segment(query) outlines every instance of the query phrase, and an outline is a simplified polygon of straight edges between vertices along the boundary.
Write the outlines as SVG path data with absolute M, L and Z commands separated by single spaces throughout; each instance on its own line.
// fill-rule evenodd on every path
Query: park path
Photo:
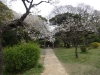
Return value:
M 44 66 L 45 68 L 42 74 L 40 75 L 69 75 L 68 72 L 67 74 L 65 70 L 58 59 L 54 53 L 52 49 L 46 49 L 46 54 L 44 60 Z

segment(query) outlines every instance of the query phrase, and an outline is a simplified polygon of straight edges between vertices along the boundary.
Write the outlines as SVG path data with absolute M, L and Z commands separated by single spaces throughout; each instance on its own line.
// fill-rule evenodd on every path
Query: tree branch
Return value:
M 26 9 L 27 12 L 28 10 L 28 8 L 25 2 L 25 0 L 22 0 L 23 3 Z
M 13 20 L 13 21 L 6 25 L 0 28 L 1 31 L 3 32 L 10 29 L 15 28 L 18 26 L 23 26 L 23 22 L 27 16 L 30 12 L 30 10 L 31 8 L 40 4 L 44 2 L 49 3 L 50 1 L 51 0 L 45 1 L 40 1 L 40 2 L 36 4 L 32 4 L 33 2 L 33 0 L 31 0 L 31 2 L 28 0 L 22 0 L 23 3 L 26 9 L 26 13 L 22 15 L 20 19 Z M 29 9 L 27 6 L 25 2 L 26 1 L 30 3 Z
M 30 9 L 31 9 L 33 1 L 33 0 L 30 2 L 29 10 Z
M 50 0 L 46 1 L 40 1 L 39 3 L 35 4 L 34 4 L 30 7 L 34 7 L 44 2 L 46 3 L 50 3 Z
M 31 2 L 29 0 L 25 0 L 29 3 Z
M 13 28 L 16 28 L 18 26 L 24 26 L 21 24 L 23 23 L 18 20 L 20 19 L 16 19 L 16 20 L 11 21 L 9 24 L 5 25 L 0 28 L 1 31 L 4 32 L 7 30 L 9 30 Z

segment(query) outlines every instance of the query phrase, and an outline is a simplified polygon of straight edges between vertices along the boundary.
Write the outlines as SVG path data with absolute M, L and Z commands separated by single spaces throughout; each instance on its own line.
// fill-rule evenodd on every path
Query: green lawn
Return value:
M 79 58 L 75 58 L 75 52 L 74 54 L 75 50 L 74 48 L 67 49 L 63 48 L 57 48 L 55 49 L 54 50 L 54 51 L 56 55 L 61 62 L 62 64 L 65 68 L 67 72 L 71 75 L 100 75 L 100 49 L 92 49 L 90 50 L 86 53 L 81 53 L 80 49 L 78 49 Z

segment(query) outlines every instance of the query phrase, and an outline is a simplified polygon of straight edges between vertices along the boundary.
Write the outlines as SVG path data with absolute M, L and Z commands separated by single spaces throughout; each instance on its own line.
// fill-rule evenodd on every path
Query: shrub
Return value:
M 86 52 L 87 51 L 87 47 L 83 45 L 81 46 L 80 47 L 80 48 L 82 52 Z
M 40 50 L 38 45 L 30 43 L 26 44 L 22 44 L 18 46 L 14 46 L 9 48 L 6 48 L 4 52 L 4 66 L 6 71 L 9 72 L 17 72 L 26 70 L 36 66 L 37 65 L 40 54 Z
M 92 42 L 90 46 L 93 48 L 98 48 L 100 45 L 98 42 L 93 42 L 93 44 Z

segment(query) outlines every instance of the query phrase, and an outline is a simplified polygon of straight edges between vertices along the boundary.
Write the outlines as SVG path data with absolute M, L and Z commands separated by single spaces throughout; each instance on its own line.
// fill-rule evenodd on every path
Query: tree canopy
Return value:
M 0 22 L 3 23 L 8 21 L 12 19 L 13 17 L 12 10 L 10 9 L 4 4 L 0 1 Z M 1 27 L 1 23 L 0 25 Z

